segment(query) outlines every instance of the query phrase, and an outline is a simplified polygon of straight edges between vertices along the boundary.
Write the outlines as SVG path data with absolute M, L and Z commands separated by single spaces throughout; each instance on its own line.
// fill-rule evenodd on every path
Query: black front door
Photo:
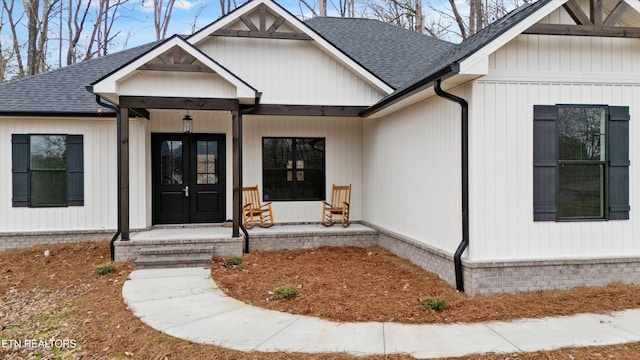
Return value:
M 225 221 L 225 146 L 224 135 L 206 134 L 152 134 L 153 224 L 217 223 Z

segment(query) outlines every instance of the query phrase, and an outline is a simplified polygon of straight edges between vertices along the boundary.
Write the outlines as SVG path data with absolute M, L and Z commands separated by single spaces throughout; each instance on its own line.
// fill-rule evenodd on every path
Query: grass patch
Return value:
M 276 288 L 273 292 L 273 298 L 277 300 L 286 299 L 290 299 L 296 297 L 299 293 L 298 287 L 289 285 L 290 286 L 283 286 Z
M 445 299 L 441 297 L 429 297 L 421 300 L 421 305 L 424 311 L 430 310 L 438 312 L 442 312 L 446 309 L 447 305 L 446 299 Z
M 227 266 L 238 266 L 242 264 L 242 259 L 243 258 L 235 256 L 237 257 L 231 257 L 224 260 L 224 265 Z
M 116 268 L 114 264 L 110 263 L 106 264 L 100 265 L 95 268 L 95 273 L 100 276 L 103 276 L 111 273 L 115 271 Z

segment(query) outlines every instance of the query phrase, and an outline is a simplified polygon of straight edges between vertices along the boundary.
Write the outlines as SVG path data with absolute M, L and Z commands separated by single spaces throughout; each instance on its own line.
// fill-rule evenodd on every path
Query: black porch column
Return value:
M 128 108 L 120 108 L 120 116 L 117 117 L 118 123 L 118 145 L 120 150 L 119 153 L 120 158 L 118 162 L 119 164 L 118 174 L 119 178 L 119 193 L 118 206 L 120 210 L 121 218 L 120 216 L 121 240 L 125 241 L 129 240 L 130 227 L 129 220 L 129 182 L 130 184 L 129 175 L 129 113 Z
M 232 222 L 233 228 L 232 237 L 240 237 L 239 226 L 241 219 L 241 209 L 242 205 L 241 190 L 241 178 L 240 141 L 240 124 L 241 118 L 238 111 L 231 111 L 232 117 L 232 153 L 233 163 L 232 167 L 233 177 L 233 224 Z

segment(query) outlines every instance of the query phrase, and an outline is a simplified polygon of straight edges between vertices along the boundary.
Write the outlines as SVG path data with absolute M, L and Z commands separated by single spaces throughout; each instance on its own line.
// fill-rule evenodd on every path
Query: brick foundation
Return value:
M 580 286 L 603 286 L 613 282 L 640 283 L 640 257 L 627 258 L 594 259 L 539 261 L 499 262 L 473 263 L 463 261 L 465 285 L 465 291 L 472 295 L 488 295 L 498 293 L 510 293 L 528 291 L 564 290 Z
M 56 232 L 41 232 L 19 233 L 0 233 L 0 250 L 4 250 L 28 247 L 42 245 L 68 243 L 73 243 L 91 241 L 97 241 L 110 240 L 115 233 L 115 230 L 108 230 L 106 231 L 78 231 Z
M 269 251 L 285 249 L 300 249 L 315 248 L 323 246 L 358 246 L 365 247 L 378 245 L 378 232 L 374 230 L 366 230 L 368 231 L 345 232 L 305 232 L 290 234 L 259 234 L 250 236 L 249 251 Z
M 470 295 L 485 295 L 528 291 L 551 290 L 562 290 L 580 286 L 603 286 L 613 282 L 640 283 L 640 257 L 626 257 L 605 259 L 600 258 L 572 260 L 507 261 L 499 262 L 472 262 L 463 259 L 463 272 L 465 291 Z M 295 233 L 252 234 L 250 238 L 250 251 L 267 251 L 285 249 L 315 248 L 322 246 L 380 246 L 428 271 L 434 273 L 455 288 L 455 274 L 453 262 L 453 254 L 434 248 L 410 238 L 367 224 L 362 224 L 372 229 L 359 231 L 341 232 L 316 232 L 312 231 Z M 106 231 L 35 232 L 31 233 L 0 233 L 0 250 L 50 244 L 92 241 L 109 241 L 115 232 L 110 230 Z M 173 244 L 198 246 L 202 244 L 212 244 L 215 256 L 242 256 L 245 240 L 240 238 L 185 240 L 115 241 L 116 262 L 126 262 L 135 260 L 142 246 L 164 246 Z

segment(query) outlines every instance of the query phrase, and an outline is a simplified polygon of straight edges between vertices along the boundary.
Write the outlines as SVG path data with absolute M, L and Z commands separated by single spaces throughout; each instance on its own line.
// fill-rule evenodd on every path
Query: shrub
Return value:
M 240 257 L 232 257 L 224 260 L 224 265 L 227 266 L 237 266 L 241 264 L 242 262 L 242 258 Z
M 422 299 L 421 303 L 423 310 L 428 311 L 426 310 L 431 310 L 435 311 L 440 312 L 444 311 L 447 306 L 446 301 L 447 300 L 441 297 L 430 297 L 428 298 Z
M 111 263 L 106 264 L 100 265 L 95 268 L 95 271 L 97 275 L 102 276 L 106 275 L 115 271 L 115 265 Z
M 284 299 L 290 299 L 296 297 L 299 293 L 299 291 L 297 287 L 293 286 L 283 286 L 276 288 L 273 292 L 273 298 L 277 300 Z

